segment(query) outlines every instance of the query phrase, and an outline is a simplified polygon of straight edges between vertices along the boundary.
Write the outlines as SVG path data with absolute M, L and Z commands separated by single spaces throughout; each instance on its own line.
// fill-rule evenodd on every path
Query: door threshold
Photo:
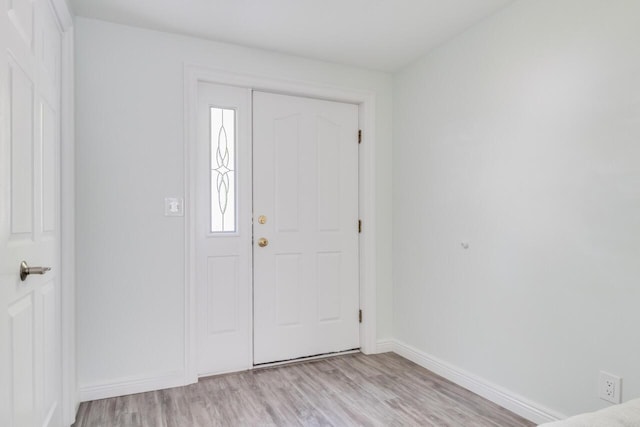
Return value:
M 351 349 L 343 351 L 327 353 L 309 356 L 272 362 L 261 363 L 253 365 L 253 369 L 258 369 L 274 367 L 278 366 L 291 364 L 327 358 L 357 353 L 360 353 L 360 348 Z

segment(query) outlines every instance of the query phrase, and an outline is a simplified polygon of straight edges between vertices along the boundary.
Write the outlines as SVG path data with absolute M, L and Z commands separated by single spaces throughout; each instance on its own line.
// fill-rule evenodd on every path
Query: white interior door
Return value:
M 196 172 L 195 205 L 195 223 L 198 345 L 197 354 L 197 368 L 199 376 L 248 369 L 251 365 L 251 189 L 250 89 L 204 83 L 198 85 L 198 134 L 196 150 L 192 163 Z
M 358 106 L 350 104 L 254 91 L 253 102 L 254 293 L 254 365 L 359 348 L 358 173 Z
M 60 350 L 61 346 L 59 260 L 59 161 L 61 33 L 50 5 L 46 0 L 9 0 L 0 5 L 0 295 L 0 426 L 61 426 Z M 43 275 L 30 274 L 23 282 L 18 271 L 22 260 L 33 266 L 49 266 L 52 270 Z

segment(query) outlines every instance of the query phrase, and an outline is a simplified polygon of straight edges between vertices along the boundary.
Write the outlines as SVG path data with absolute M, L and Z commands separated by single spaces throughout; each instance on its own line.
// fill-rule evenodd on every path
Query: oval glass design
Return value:
M 236 168 L 235 164 L 236 132 L 236 110 L 210 107 L 210 148 L 211 156 L 210 160 L 211 200 L 211 233 L 228 233 L 236 231 Z

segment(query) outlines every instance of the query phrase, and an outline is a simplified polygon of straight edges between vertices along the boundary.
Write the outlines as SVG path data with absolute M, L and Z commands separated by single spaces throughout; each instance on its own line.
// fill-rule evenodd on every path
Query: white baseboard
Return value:
M 79 389 L 80 400 L 83 402 L 133 394 L 164 389 L 181 386 L 185 385 L 185 375 L 183 371 L 178 371 L 150 376 L 141 376 L 122 378 L 112 382 L 97 385 L 81 386 Z
M 387 339 L 383 340 L 378 340 L 377 342 L 376 349 L 376 353 L 383 353 L 390 352 L 394 351 L 394 340 L 390 339 Z
M 435 373 L 460 386 L 529 420 L 538 424 L 566 418 L 566 417 L 540 405 L 530 401 L 510 391 L 440 360 L 415 348 L 396 340 L 390 340 L 392 349 L 397 354 Z M 378 348 L 385 348 L 389 346 L 388 342 L 379 342 Z

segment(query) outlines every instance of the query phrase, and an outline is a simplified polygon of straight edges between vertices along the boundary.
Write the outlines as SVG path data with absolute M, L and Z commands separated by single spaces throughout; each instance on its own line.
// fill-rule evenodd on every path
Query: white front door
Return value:
M 359 348 L 358 170 L 358 106 L 350 104 L 254 91 L 253 102 L 254 293 L 254 365 Z
M 3 2 L 0 11 L 0 260 L 0 426 L 61 426 L 61 385 L 60 376 L 61 364 L 60 291 L 59 164 L 61 35 L 56 19 L 48 0 L 12 0 Z M 23 260 L 33 267 L 46 266 L 52 268 L 45 275 L 31 274 L 21 280 L 20 265 Z

